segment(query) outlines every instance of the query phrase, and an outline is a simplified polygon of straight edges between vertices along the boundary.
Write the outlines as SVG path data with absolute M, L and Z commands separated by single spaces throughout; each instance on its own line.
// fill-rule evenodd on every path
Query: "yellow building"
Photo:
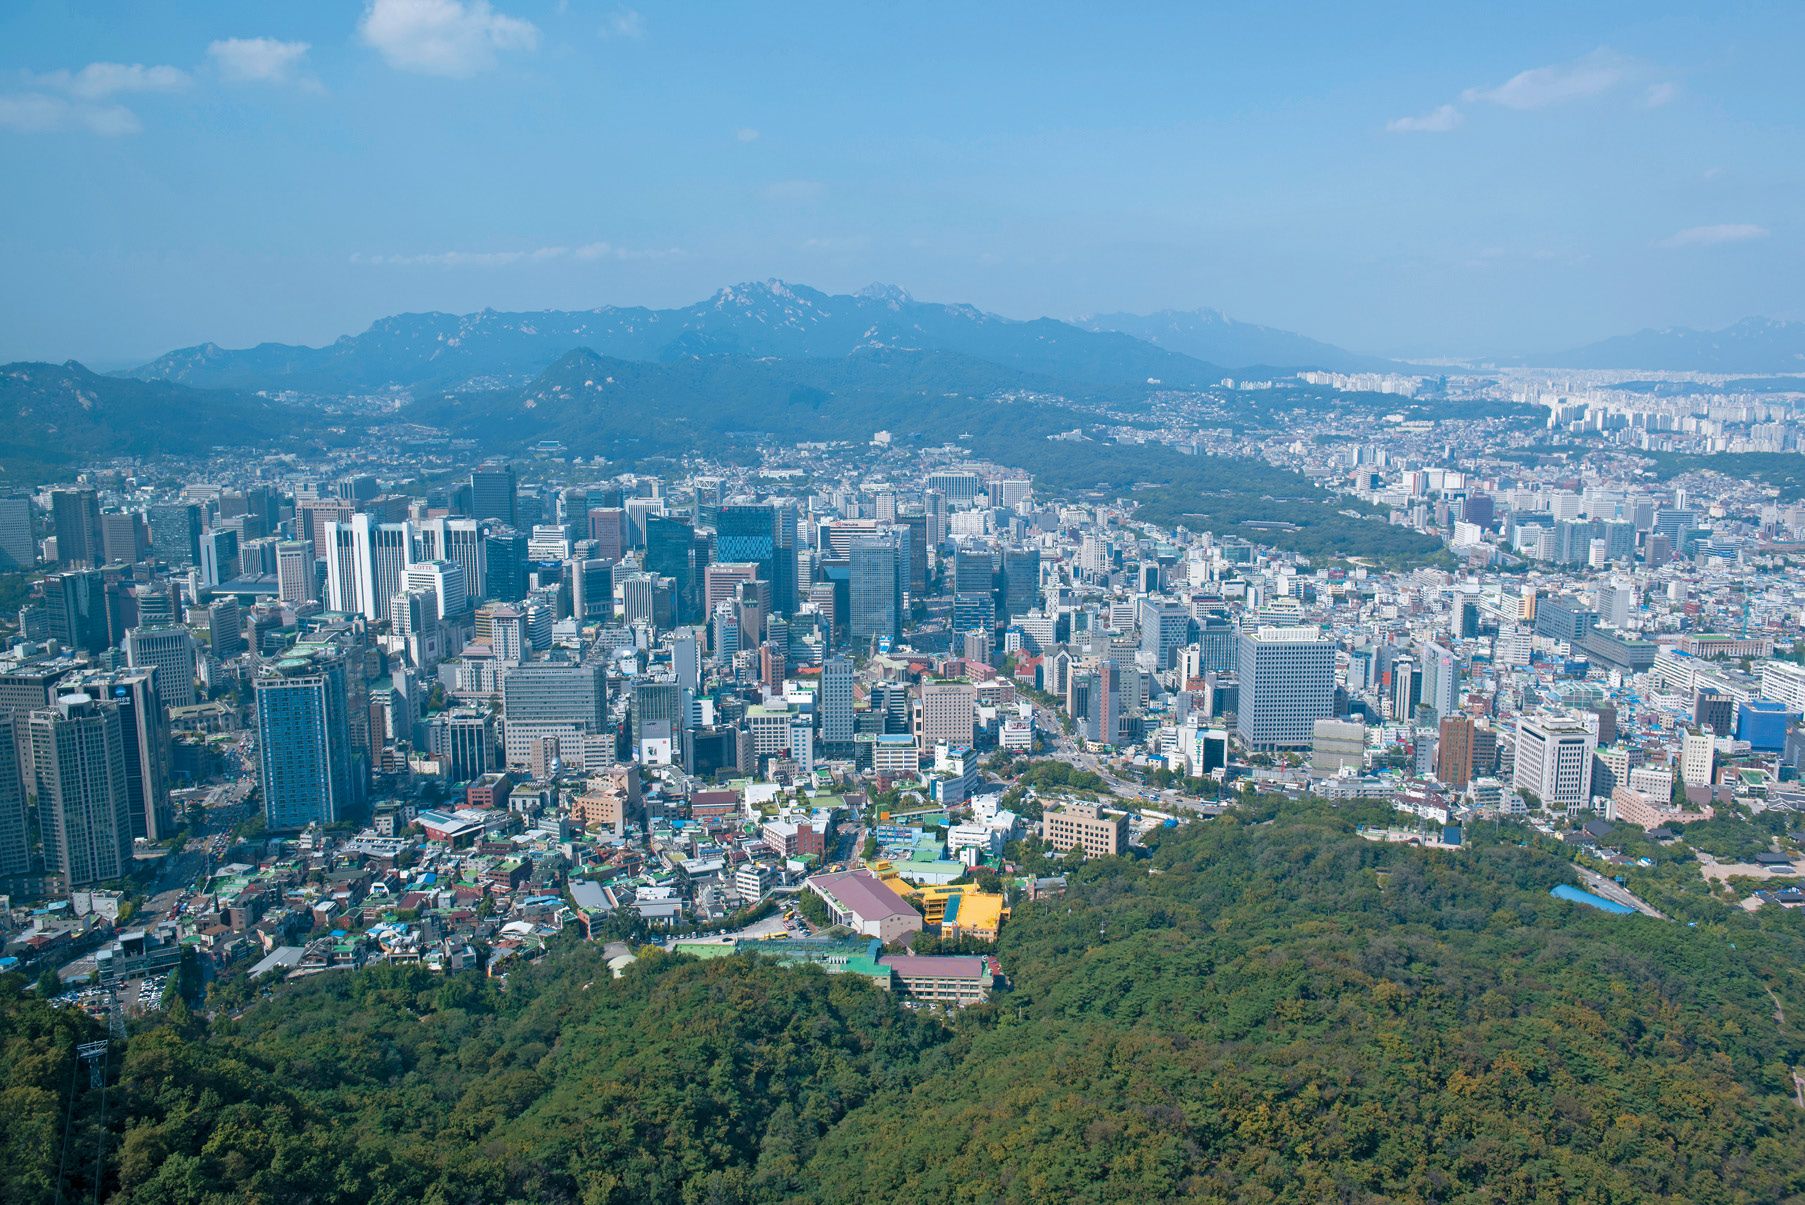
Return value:
M 943 937 L 965 936 L 984 941 L 996 941 L 1002 919 L 1008 914 L 1001 894 L 984 892 L 974 884 L 920 886 L 908 892 L 922 908 L 924 921 L 928 926 L 940 926 Z

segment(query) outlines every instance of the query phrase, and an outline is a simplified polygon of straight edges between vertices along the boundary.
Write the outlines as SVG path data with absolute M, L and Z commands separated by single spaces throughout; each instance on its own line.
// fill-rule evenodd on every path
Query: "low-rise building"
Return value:
M 1127 842 L 1127 824 L 1125 815 L 1106 815 L 1098 804 L 1072 802 L 1044 814 L 1042 822 L 1043 837 L 1049 847 L 1060 853 L 1080 847 L 1087 856 L 1108 856 L 1120 853 Z

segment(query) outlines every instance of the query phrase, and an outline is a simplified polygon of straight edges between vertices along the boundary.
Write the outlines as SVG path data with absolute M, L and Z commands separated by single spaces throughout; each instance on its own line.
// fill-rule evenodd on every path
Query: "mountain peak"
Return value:
M 873 282 L 857 292 L 856 296 L 864 299 L 884 301 L 896 304 L 905 304 L 912 303 L 914 299 L 907 291 L 897 285 L 880 282 Z
M 796 286 L 773 276 L 762 281 L 743 282 L 724 287 L 717 292 L 711 300 L 717 308 L 736 303 L 752 303 L 775 300 L 792 303 L 812 301 L 818 294 L 805 286 Z

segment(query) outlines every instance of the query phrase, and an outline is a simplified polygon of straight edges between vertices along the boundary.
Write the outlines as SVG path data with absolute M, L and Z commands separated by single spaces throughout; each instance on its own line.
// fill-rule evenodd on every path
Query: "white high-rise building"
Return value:
M 297 605 L 315 600 L 317 590 L 317 582 L 313 549 L 309 541 L 284 541 L 277 546 L 278 595 L 284 602 Z
M 486 562 L 483 536 L 478 519 L 435 517 L 414 524 L 413 558 L 414 562 L 453 561 L 463 568 L 469 608 L 486 593 L 483 588 Z
M 355 513 L 348 522 L 330 521 L 326 524 L 328 575 L 328 604 L 334 612 L 359 613 L 372 620 L 387 618 L 389 600 L 402 589 L 405 571 L 412 562 L 413 546 L 409 523 L 376 523 L 371 515 Z
M 1237 658 L 1241 686 L 1236 728 L 1243 742 L 1252 749 L 1299 748 L 1311 746 L 1315 722 L 1333 715 L 1334 644 L 1311 625 L 1288 626 L 1265 626 L 1241 634 Z
M 1557 715 L 1526 715 L 1519 718 L 1514 753 L 1513 786 L 1536 793 L 1546 810 L 1575 814 L 1591 805 L 1592 762 L 1597 743 L 1596 732 L 1577 717 Z
M 405 590 L 424 589 L 434 596 L 437 609 L 437 618 L 455 620 L 465 616 L 469 596 L 463 567 L 455 562 L 444 559 L 414 563 L 406 568 L 403 580 Z
M 1680 778 L 1689 787 L 1709 787 L 1713 781 L 1715 753 L 1715 738 L 1708 732 L 1690 732 L 1683 736 L 1680 759 Z
M 1761 663 L 1760 671 L 1760 698 L 1781 702 L 1794 712 L 1805 712 L 1805 666 L 1785 661 L 1772 660 Z

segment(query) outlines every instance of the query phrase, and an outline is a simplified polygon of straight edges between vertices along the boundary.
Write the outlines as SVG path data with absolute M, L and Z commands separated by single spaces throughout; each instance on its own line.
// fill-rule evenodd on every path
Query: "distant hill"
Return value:
M 1751 317 L 1715 332 L 1686 328 L 1647 329 L 1546 356 L 1529 358 L 1529 363 L 1552 367 L 1722 373 L 1776 373 L 1805 372 L 1805 323 Z
M 582 348 L 567 353 L 526 386 L 485 391 L 455 391 L 417 401 L 404 412 L 409 418 L 476 438 L 521 442 L 556 438 L 577 454 L 642 455 L 707 448 L 730 436 L 864 440 L 880 429 L 937 441 L 966 433 L 1015 432 L 1026 438 L 1083 423 L 1090 416 L 1066 402 L 1095 403 L 1093 395 L 1061 393 L 1057 382 L 957 353 L 869 347 L 835 358 L 756 358 L 739 355 L 690 356 L 667 363 L 626 359 Z
M 438 313 L 397 315 L 319 349 L 271 343 L 234 351 L 208 344 L 172 352 L 127 374 L 138 378 L 219 387 L 337 392 L 408 388 L 445 388 L 471 381 L 519 382 L 543 370 L 567 352 L 579 347 L 622 359 L 668 362 L 695 355 L 832 358 L 871 348 L 957 353 L 1024 371 L 1093 384 L 1143 383 L 1150 378 L 1177 385 L 1204 385 L 1222 378 L 1221 368 L 1118 332 L 1088 329 L 1051 319 L 1010 320 L 964 305 L 919 302 L 893 286 L 874 286 L 854 295 L 835 295 L 773 280 L 724 288 L 705 301 L 677 309 L 605 307 L 591 311 L 483 312 L 460 316 Z
M 174 383 L 102 376 L 73 361 L 64 364 L 17 362 L 0 366 L 0 462 L 15 474 L 27 475 L 114 456 L 146 456 L 173 452 L 189 454 L 210 448 L 260 443 L 291 428 L 290 414 L 267 400 L 230 391 L 194 389 Z
M 1363 355 L 1289 331 L 1236 321 L 1213 309 L 1205 308 L 1186 311 L 1165 310 L 1145 315 L 1114 313 L 1079 319 L 1078 324 L 1090 330 L 1121 332 L 1151 344 L 1209 362 L 1243 368 L 1255 366 L 1354 372 L 1421 371 L 1380 357 Z

